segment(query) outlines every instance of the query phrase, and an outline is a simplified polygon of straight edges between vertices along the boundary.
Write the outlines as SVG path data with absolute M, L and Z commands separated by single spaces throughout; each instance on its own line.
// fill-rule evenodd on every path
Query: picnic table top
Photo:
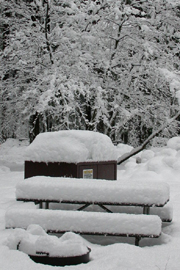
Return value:
M 36 177 L 29 178 L 18 183 L 16 187 L 16 196 L 17 200 L 38 200 L 63 202 L 64 201 L 71 202 L 94 203 L 128 205 L 133 205 L 162 206 L 166 204 L 169 200 L 170 194 L 169 185 L 163 181 L 151 180 L 138 180 L 134 181 L 130 180 L 122 180 L 112 181 L 92 179 L 85 179 L 69 178 L 57 177 L 35 176 Z

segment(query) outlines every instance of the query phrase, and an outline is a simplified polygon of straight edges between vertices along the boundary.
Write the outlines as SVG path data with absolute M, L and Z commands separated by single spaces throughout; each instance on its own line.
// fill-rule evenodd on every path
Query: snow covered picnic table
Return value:
M 109 205 L 126 206 L 138 206 L 143 207 L 143 214 L 149 214 L 150 207 L 163 207 L 169 200 L 169 193 L 170 193 L 168 184 L 161 181 L 145 180 L 134 181 L 130 180 L 123 181 L 111 181 L 91 179 L 63 178 L 57 178 L 41 176 L 37 176 L 25 180 L 19 183 L 16 188 L 16 199 L 19 201 L 33 201 L 40 204 L 42 208 L 42 202 L 46 202 L 46 208 L 49 208 L 49 202 L 62 203 L 84 204 L 79 210 L 81 210 L 92 204 L 94 205 L 98 205 L 108 212 L 112 211 L 106 207 Z
M 20 201 L 40 203 L 41 207 L 44 201 L 47 209 L 50 202 L 74 204 L 84 204 L 77 210 L 83 210 L 91 204 L 98 205 L 109 213 L 65 210 L 33 209 L 12 209 L 7 211 L 6 216 L 6 228 L 22 228 L 26 229 L 30 224 L 38 224 L 48 232 L 63 233 L 67 231 L 84 234 L 126 236 L 135 237 L 135 244 L 139 246 L 139 242 L 142 237 L 155 238 L 160 237 L 162 221 L 158 216 L 153 215 L 149 215 L 149 207 L 163 207 L 169 200 L 169 186 L 165 183 L 161 181 L 146 180 L 142 181 L 113 181 L 89 179 L 65 178 L 56 178 L 41 176 L 37 176 L 21 181 L 16 188 L 16 199 Z M 107 206 L 113 206 L 122 206 L 141 206 L 145 215 L 139 214 L 138 215 L 132 214 L 113 213 Z

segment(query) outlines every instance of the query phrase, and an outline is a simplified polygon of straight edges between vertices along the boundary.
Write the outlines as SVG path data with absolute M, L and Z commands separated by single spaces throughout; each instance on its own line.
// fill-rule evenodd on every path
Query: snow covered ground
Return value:
M 143 239 L 140 243 L 140 248 L 133 245 L 135 239 L 130 239 L 114 237 L 95 237 L 81 238 L 84 244 L 91 248 L 90 258 L 90 262 L 86 264 L 74 266 L 67 266 L 63 269 L 80 270 L 120 270 L 179 270 L 180 268 L 180 176 L 180 138 L 173 138 L 168 142 L 167 147 L 156 149 L 147 150 L 138 155 L 141 159 L 141 163 L 136 164 L 136 158 L 132 158 L 124 165 L 118 168 L 118 179 L 130 177 L 136 179 L 152 179 L 163 180 L 170 185 L 170 199 L 173 206 L 173 223 L 163 224 L 163 233 L 159 239 Z M 8 208 L 15 207 L 25 207 L 29 208 L 33 207 L 31 203 L 15 202 L 15 188 L 18 182 L 23 181 L 24 174 L 23 169 L 23 163 L 24 159 L 23 155 L 27 145 L 26 141 L 9 140 L 0 146 L 0 270 L 51 270 L 55 267 L 35 263 L 24 253 L 20 251 L 12 250 L 6 245 L 7 241 L 13 230 L 5 230 L 5 213 Z M 125 151 L 125 147 L 122 145 L 123 151 Z M 56 267 L 58 270 L 62 267 Z M 119 145 L 119 152 L 121 148 Z

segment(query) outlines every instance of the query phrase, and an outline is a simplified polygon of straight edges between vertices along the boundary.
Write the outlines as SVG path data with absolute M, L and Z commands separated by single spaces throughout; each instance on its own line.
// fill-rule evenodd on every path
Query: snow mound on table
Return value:
M 88 253 L 89 249 L 85 245 L 82 238 L 74 233 L 70 232 L 65 233 L 62 237 L 59 238 L 55 236 L 51 236 L 46 233 L 41 226 L 35 224 L 31 224 L 26 230 L 17 228 L 11 233 L 7 239 L 6 244 L 9 248 L 15 250 L 17 249 L 29 255 L 34 255 L 43 256 L 48 254 L 51 257 L 70 257 L 83 255 Z
M 62 131 L 41 133 L 37 136 L 33 142 L 27 149 L 25 155 L 26 160 L 37 162 L 62 162 L 75 163 L 90 160 L 96 161 L 113 160 L 117 160 L 117 152 L 116 148 L 112 143 L 109 137 L 103 134 L 96 132 L 89 131 L 71 130 L 66 131 Z

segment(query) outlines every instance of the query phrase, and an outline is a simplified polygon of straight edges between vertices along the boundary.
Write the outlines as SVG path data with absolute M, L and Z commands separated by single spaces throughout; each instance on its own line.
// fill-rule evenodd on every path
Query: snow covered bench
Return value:
M 114 236 L 118 236 L 135 237 L 135 245 L 139 245 L 140 239 L 145 237 L 152 238 L 156 238 L 160 236 L 161 232 L 161 220 L 158 216 L 144 215 L 133 215 L 116 213 L 112 213 L 76 211 L 72 211 L 39 209 L 11 209 L 6 212 L 6 228 L 21 228 L 26 229 L 31 224 L 37 224 L 41 226 L 47 232 L 59 233 L 63 233 L 69 231 L 81 234 L 104 235 Z
M 84 205 L 77 210 L 82 210 L 92 204 L 94 205 L 98 205 L 108 212 L 113 212 L 106 206 L 138 206 L 143 207 L 143 213 L 148 215 L 150 211 L 150 207 L 163 207 L 169 200 L 169 186 L 165 183 L 161 181 L 147 181 L 149 180 L 139 181 L 120 181 L 120 180 L 111 182 L 111 181 L 91 179 L 63 178 L 56 178 L 41 176 L 37 176 L 25 180 L 19 183 L 16 187 L 16 199 L 19 201 L 32 201 L 37 204 L 39 203 L 42 209 L 42 203 L 46 202 L 46 208 L 49 208 L 49 203 L 61 203 L 82 204 Z

